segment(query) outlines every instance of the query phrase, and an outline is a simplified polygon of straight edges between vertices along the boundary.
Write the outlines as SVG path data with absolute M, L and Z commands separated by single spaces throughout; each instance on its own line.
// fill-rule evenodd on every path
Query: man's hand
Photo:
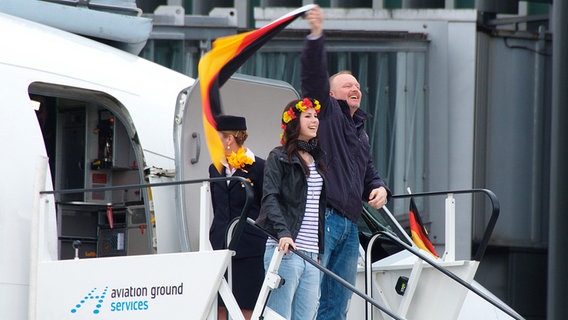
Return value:
M 318 38 L 322 35 L 323 25 L 323 13 L 320 7 L 319 6 L 315 6 L 314 8 L 309 11 L 306 15 L 306 18 L 311 28 L 311 32 L 309 36 L 311 38 Z
M 388 193 L 384 187 L 378 187 L 380 188 L 373 189 L 370 194 L 368 204 L 377 209 L 379 209 L 385 205 L 386 206 Z

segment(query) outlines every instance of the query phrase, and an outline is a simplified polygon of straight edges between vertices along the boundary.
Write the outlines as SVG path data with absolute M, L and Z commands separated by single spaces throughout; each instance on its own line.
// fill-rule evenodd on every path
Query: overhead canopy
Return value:
M 134 0 L 51 0 L 47 1 L 35 0 L 2 0 L 0 4 L 0 12 L 5 13 L 50 26 L 70 32 L 99 40 L 113 46 L 137 55 L 143 48 L 152 30 L 152 19 L 141 17 L 142 11 L 138 9 Z

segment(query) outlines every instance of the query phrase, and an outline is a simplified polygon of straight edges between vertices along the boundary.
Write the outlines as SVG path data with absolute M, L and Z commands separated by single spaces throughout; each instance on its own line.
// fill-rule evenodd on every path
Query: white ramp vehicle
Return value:
M 233 319 L 243 319 L 224 274 L 230 266 L 232 250 L 209 250 L 208 230 L 211 213 L 207 176 L 207 160 L 203 148 L 199 91 L 193 79 L 125 52 L 76 35 L 0 13 L 0 96 L 1 138 L 3 181 L 0 187 L 0 319 L 91 319 L 217 319 L 217 294 L 223 298 Z M 398 222 L 387 211 L 367 212 L 361 230 L 371 249 L 362 250 L 360 272 L 349 314 L 350 319 L 522 319 L 498 300 L 475 285 L 471 289 L 462 285 L 472 283 L 478 261 L 453 261 L 450 247 L 443 259 L 434 261 L 416 249 Z M 261 156 L 278 143 L 279 131 L 278 119 L 281 106 L 299 95 L 291 86 L 281 82 L 235 75 L 221 90 L 227 113 L 238 113 L 250 118 L 251 146 Z M 260 295 L 255 313 L 260 319 L 279 319 L 264 308 L 265 295 Z M 373 252 L 372 245 L 385 251 L 375 259 L 364 252 Z M 404 293 L 395 284 L 406 278 Z M 429 298 L 434 290 L 438 295 L 435 305 Z M 272 284 L 267 283 L 263 292 L 269 292 Z M 240 225 L 247 221 L 245 211 Z

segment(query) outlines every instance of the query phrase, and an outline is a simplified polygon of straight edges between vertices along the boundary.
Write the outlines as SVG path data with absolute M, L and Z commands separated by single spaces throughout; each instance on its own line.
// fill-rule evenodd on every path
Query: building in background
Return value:
M 361 82 L 364 93 L 363 109 L 375 116 L 368 127 L 375 163 L 395 193 L 404 193 L 409 187 L 414 192 L 482 188 L 493 190 L 500 200 L 501 215 L 476 279 L 527 319 L 542 319 L 561 313 L 565 296 L 555 294 L 556 283 L 566 283 L 566 276 L 553 271 L 565 267 L 566 258 L 556 252 L 567 236 L 555 232 L 564 228 L 562 191 L 566 191 L 565 170 L 554 164 L 565 158 L 566 142 L 561 141 L 561 128 L 567 123 L 555 117 L 566 93 L 555 91 L 563 77 L 553 75 L 561 58 L 553 55 L 553 37 L 559 54 L 565 52 L 567 32 L 555 20 L 568 19 L 567 6 L 560 1 L 424 0 L 329 0 L 316 2 L 324 8 L 329 68 L 331 72 L 350 68 Z M 0 11 L 19 15 L 77 33 L 109 43 L 192 77 L 197 77 L 197 63 L 216 38 L 260 27 L 294 8 L 314 1 L 145 0 L 25 1 L 42 6 L 64 5 L 101 19 L 62 24 L 56 10 L 49 14 L 18 5 L 21 1 L 0 0 Z M 268 43 L 242 67 L 239 73 L 287 81 L 299 91 L 299 55 L 308 26 L 301 21 L 297 21 Z M 489 217 L 484 199 L 470 196 L 455 196 L 463 211 L 457 213 L 457 231 L 462 236 L 457 244 L 458 258 L 468 259 L 480 241 Z M 444 245 L 444 207 L 437 202 L 424 201 L 419 205 L 430 231 L 430 238 L 435 245 Z M 408 204 L 393 202 L 390 208 L 402 222 L 406 219 Z M 108 25 L 109 18 L 125 27 L 112 32 L 92 33 Z M 87 29 L 86 21 L 95 26 Z

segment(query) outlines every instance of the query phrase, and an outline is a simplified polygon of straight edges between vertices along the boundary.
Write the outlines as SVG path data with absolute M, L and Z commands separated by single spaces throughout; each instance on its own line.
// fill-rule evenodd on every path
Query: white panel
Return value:
M 147 319 L 204 319 L 214 299 L 233 252 L 226 250 L 209 252 L 135 256 L 129 257 L 114 257 L 94 259 L 70 260 L 40 263 L 38 281 L 38 303 L 37 320 L 68 319 L 78 320 L 83 319 L 134 319 L 138 320 Z
M 155 225 L 156 223 L 155 235 L 158 253 L 167 253 L 180 252 L 181 250 L 179 230 L 176 213 L 175 200 L 175 189 L 171 186 L 163 186 L 161 187 L 153 187 L 152 189 L 153 207 L 155 215 Z M 173 178 L 150 176 L 150 183 L 172 182 Z

